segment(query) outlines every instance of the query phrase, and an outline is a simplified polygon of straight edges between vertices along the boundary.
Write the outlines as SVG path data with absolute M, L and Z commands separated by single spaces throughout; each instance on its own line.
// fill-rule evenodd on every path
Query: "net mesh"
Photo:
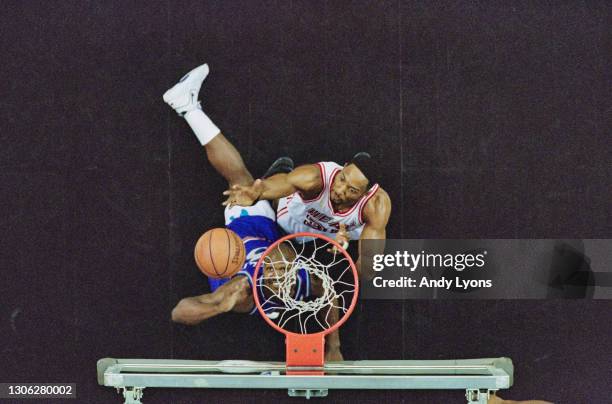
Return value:
M 264 257 L 256 280 L 256 284 L 260 305 L 267 317 L 284 330 L 300 334 L 311 334 L 329 329 L 347 313 L 356 292 L 356 280 L 352 268 L 352 262 L 346 257 L 346 252 L 337 250 L 334 245 L 326 240 L 313 237 L 311 241 L 298 244 L 286 239 Z

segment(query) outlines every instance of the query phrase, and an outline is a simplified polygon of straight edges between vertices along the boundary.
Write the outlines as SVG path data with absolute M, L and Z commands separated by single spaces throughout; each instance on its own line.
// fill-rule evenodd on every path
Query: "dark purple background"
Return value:
M 162 102 L 161 94 L 188 70 L 206 60 L 213 70 L 202 92 L 204 108 L 240 150 L 255 175 L 260 175 L 276 156 L 289 153 L 299 163 L 326 160 L 343 161 L 358 150 L 374 153 L 387 173 L 382 183 L 394 202 L 388 233 L 391 238 L 608 238 L 612 237 L 611 92 L 611 5 L 606 2 L 559 2 L 553 6 L 528 2 L 466 4 L 418 2 L 205 1 L 179 2 L 15 1 L 3 1 L 0 13 L 0 138 L 0 221 L 4 233 L 0 240 L 0 338 L 2 342 L 0 381 L 78 382 L 79 403 L 121 402 L 112 389 L 96 386 L 95 362 L 102 357 L 283 360 L 283 339 L 259 319 L 230 314 L 190 329 L 170 324 L 168 313 L 181 296 L 204 292 L 208 285 L 193 264 L 192 248 L 200 232 L 222 224 L 221 192 L 226 184 L 213 172 L 189 127 Z M 343 349 L 346 359 L 424 359 L 508 356 L 515 360 L 516 384 L 505 396 L 520 398 L 538 397 L 562 403 L 610 403 L 612 342 L 611 301 L 363 301 L 343 330 Z M 147 389 L 145 403 L 193 402 L 286 401 L 286 391 L 178 391 Z M 424 403 L 463 402 L 462 392 L 418 391 L 331 392 L 325 403 L 354 401 Z

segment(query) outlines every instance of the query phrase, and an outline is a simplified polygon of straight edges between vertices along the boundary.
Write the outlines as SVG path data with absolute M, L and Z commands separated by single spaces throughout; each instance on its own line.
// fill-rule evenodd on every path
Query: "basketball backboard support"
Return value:
M 113 387 L 122 392 L 126 404 L 140 404 L 144 388 L 263 389 L 287 389 L 290 396 L 313 397 L 325 397 L 331 389 L 370 389 L 387 390 L 391 389 L 464 390 L 468 404 L 486 404 L 490 395 L 497 390 L 510 388 L 513 383 L 513 365 L 510 358 L 494 358 L 451 360 L 371 360 L 332 362 L 325 363 L 322 369 L 303 369 L 307 371 L 322 371 L 324 375 L 287 375 L 285 362 L 261 362 L 234 360 L 218 361 L 127 359 L 104 358 L 98 361 L 97 367 L 98 383 L 104 386 Z

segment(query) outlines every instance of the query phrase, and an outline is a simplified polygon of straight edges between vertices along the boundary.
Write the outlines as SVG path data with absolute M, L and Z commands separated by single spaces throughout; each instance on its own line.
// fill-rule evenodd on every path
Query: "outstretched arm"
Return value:
M 361 278 L 368 280 L 374 276 L 373 268 L 366 268 L 362 267 L 362 262 L 372 262 L 373 256 L 384 252 L 384 242 L 364 244 L 362 240 L 386 240 L 386 228 L 391 212 L 391 201 L 387 193 L 380 188 L 377 194 L 365 205 L 363 214 L 365 225 L 360 237 L 359 244 L 359 257 L 356 264 Z
M 304 165 L 297 168 L 290 173 L 286 174 L 278 174 L 265 179 L 258 179 L 251 185 L 235 185 L 223 193 L 229 198 L 222 204 L 231 206 L 235 205 L 249 206 L 258 200 L 273 200 L 290 195 L 297 191 L 302 192 L 307 198 L 320 192 L 323 186 L 319 168 L 315 165 Z
M 342 361 L 343 357 L 340 348 L 340 342 L 339 329 L 337 329 L 325 336 L 325 361 Z M 321 312 L 317 313 L 322 323 L 326 323 L 332 326 L 339 321 L 339 303 L 337 298 L 334 298 L 331 305 Z M 322 283 L 320 279 L 311 277 L 312 292 L 314 296 L 322 296 L 324 293 Z
M 334 331 L 330 333 L 325 336 L 325 361 L 342 361 L 343 357 L 340 348 L 340 343 L 339 328 Z M 338 305 L 339 303 L 337 298 L 333 298 L 333 306 L 329 308 L 329 322 L 332 326 L 339 321 L 339 312 Z
M 177 305 L 172 311 L 172 321 L 188 325 L 195 325 L 207 319 L 232 310 L 243 312 L 249 311 L 253 306 L 253 301 L 250 295 L 250 286 L 245 276 L 239 276 L 234 278 L 211 293 L 181 299 Z
M 554 404 L 552 403 L 547 401 L 535 400 L 519 401 L 509 400 L 504 400 L 500 397 L 499 397 L 495 394 L 489 398 L 488 403 L 489 404 Z

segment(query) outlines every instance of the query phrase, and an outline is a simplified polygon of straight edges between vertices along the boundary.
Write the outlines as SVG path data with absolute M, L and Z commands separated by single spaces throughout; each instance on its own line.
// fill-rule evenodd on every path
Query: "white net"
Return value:
M 329 329 L 348 312 L 356 291 L 356 281 L 351 262 L 344 251 L 336 250 L 333 244 L 323 239 L 314 237 L 310 243 L 296 244 L 286 239 L 264 257 L 255 282 L 260 305 L 267 317 L 284 330 L 302 334 L 310 334 Z

